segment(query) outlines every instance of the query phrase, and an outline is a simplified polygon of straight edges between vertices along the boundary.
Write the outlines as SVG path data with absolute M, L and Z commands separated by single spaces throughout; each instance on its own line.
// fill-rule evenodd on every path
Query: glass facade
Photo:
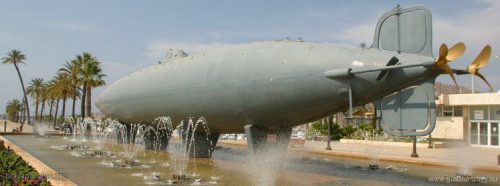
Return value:
M 480 128 L 480 145 L 488 145 L 488 123 L 482 122 L 481 122 L 479 126 Z
M 500 132 L 499 134 L 499 123 L 491 123 L 490 128 L 490 134 L 491 146 L 499 146 L 500 139 L 499 136 Z
M 496 105 L 490 106 L 471 106 L 470 109 L 469 135 L 469 142 L 471 145 L 490 146 L 494 146 L 498 147 L 500 143 L 500 106 Z
M 471 122 L 470 125 L 471 123 L 470 130 L 470 144 L 477 145 L 478 145 L 478 123 L 476 122 Z
M 491 120 L 500 120 L 500 106 L 490 106 L 490 112 Z
M 471 120 L 488 120 L 488 106 L 471 106 L 470 109 L 470 116 Z
M 442 108 L 443 107 L 440 106 L 436 107 L 436 116 L 439 117 L 443 116 L 442 112 Z
M 452 114 L 456 117 L 459 116 L 463 116 L 463 107 L 461 106 L 456 106 L 452 109 L 454 109 L 454 114 Z
M 453 116 L 453 107 L 451 106 L 444 106 L 443 109 L 443 116 L 447 116 L 449 117 Z
M 436 116 L 441 117 L 459 117 L 463 116 L 463 106 L 437 106 L 436 109 Z

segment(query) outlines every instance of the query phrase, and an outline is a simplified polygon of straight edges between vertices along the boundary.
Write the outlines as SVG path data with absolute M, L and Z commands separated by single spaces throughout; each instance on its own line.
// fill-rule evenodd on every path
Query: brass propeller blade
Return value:
M 478 72 L 474 73 L 476 74 L 472 74 L 475 75 L 481 78 L 489 87 L 491 92 L 493 92 L 493 89 L 491 85 L 490 84 L 482 74 Z
M 448 50 L 448 55 L 446 57 L 447 61 L 452 61 L 457 59 L 461 56 L 462 56 L 465 51 L 466 48 L 464 43 L 460 42 L 456 44 L 453 47 Z
M 458 90 L 459 89 L 460 89 L 458 85 L 454 76 L 453 70 L 451 68 L 447 63 L 456 59 L 460 57 L 465 51 L 465 45 L 461 42 L 457 43 L 453 47 L 448 50 L 448 48 L 446 44 L 442 44 L 439 50 L 439 55 L 435 60 L 436 66 L 440 68 L 449 74 L 452 78 Z
M 442 44 L 439 51 L 439 55 L 438 58 L 436 58 L 435 62 L 438 63 L 438 66 L 442 66 L 442 65 L 446 64 L 447 60 L 446 62 L 446 57 L 448 53 L 448 49 L 446 44 Z
M 478 73 L 478 70 L 483 67 L 487 64 L 491 56 L 491 47 L 490 45 L 486 45 L 481 52 L 476 58 L 467 68 L 468 72 L 472 74 L 474 74 Z
M 450 75 L 454 82 L 458 90 L 459 89 L 460 89 L 458 85 L 454 76 L 453 70 L 452 70 L 448 64 L 446 64 L 442 67 L 440 67 L 444 70 Z
M 492 92 L 494 90 L 490 84 L 482 74 L 478 72 L 479 69 L 485 66 L 488 62 L 491 56 L 491 46 L 489 45 L 485 46 L 481 52 L 471 64 L 467 67 L 467 71 L 463 70 L 455 70 L 451 69 L 447 63 L 454 60 L 458 59 L 465 51 L 466 47 L 461 41 L 448 50 L 447 46 L 444 44 L 441 45 L 438 58 L 435 59 L 436 66 L 440 68 L 449 74 L 452 78 L 457 88 L 459 89 L 458 85 L 454 77 L 454 73 L 461 74 L 467 74 L 467 72 L 473 75 L 480 77 L 489 87 Z
M 446 57 L 446 56 L 448 53 L 448 48 L 446 44 L 442 44 L 440 47 L 439 53 L 439 57 Z

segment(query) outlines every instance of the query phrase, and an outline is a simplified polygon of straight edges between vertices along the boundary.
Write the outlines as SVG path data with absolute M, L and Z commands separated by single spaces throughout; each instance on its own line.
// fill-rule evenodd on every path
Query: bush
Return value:
M 332 127 L 330 128 L 331 130 L 330 129 L 331 135 L 331 140 L 338 140 L 342 139 L 345 135 L 345 133 L 343 129 L 336 123 L 333 123 Z
M 317 122 L 312 123 L 311 127 L 309 128 L 307 132 L 308 132 L 308 136 L 314 137 L 315 136 L 326 135 L 327 133 L 327 125 L 323 126 L 322 126 L 321 122 L 317 121 Z
M 345 133 L 346 134 L 342 137 L 350 138 L 352 135 L 353 134 L 357 131 L 357 128 L 356 128 L 351 125 L 348 125 L 343 128 Z
M 322 123 L 318 121 L 313 123 L 312 123 L 311 127 L 308 130 L 308 137 L 309 135 L 312 139 L 313 138 L 316 136 L 327 136 L 328 134 L 328 125 L 326 122 L 324 125 L 320 124 Z M 337 123 L 333 123 L 331 127 L 330 126 L 331 140 L 338 140 L 344 137 L 345 135 L 345 133 L 343 129 Z
M 16 155 L 12 150 L 8 149 L 0 149 L 0 178 L 1 182 L 0 185 L 50 185 L 46 177 L 40 175 L 29 165 L 21 157 Z
M 378 134 L 382 134 L 383 132 L 381 129 L 377 130 L 373 125 L 369 123 L 365 123 L 360 125 L 357 127 L 350 125 L 346 125 L 345 127 L 341 127 L 338 123 L 333 123 L 330 129 L 331 135 L 331 140 L 348 139 L 362 139 L 363 137 L 356 134 L 361 133 L 365 134 L 367 133 L 374 134 L 374 135 Z M 310 128 L 308 130 L 308 135 L 310 138 L 314 138 L 316 136 L 327 136 L 328 134 L 328 125 L 326 124 L 322 125 L 320 121 L 319 121 L 312 123 Z

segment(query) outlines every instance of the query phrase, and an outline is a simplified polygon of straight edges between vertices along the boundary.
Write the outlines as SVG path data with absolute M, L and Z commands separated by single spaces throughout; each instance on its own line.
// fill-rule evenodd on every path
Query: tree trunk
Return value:
M 85 118 L 86 114 L 85 116 L 85 108 L 86 92 L 86 84 L 84 81 L 83 85 L 84 83 L 82 90 L 81 108 L 81 117 L 84 118 Z
M 53 123 L 55 129 L 55 125 L 57 121 L 58 108 L 60 99 L 57 99 L 56 108 L 55 109 L 54 122 Z
M 50 107 L 49 112 L 49 122 L 52 121 L 53 108 L 54 104 L 54 99 L 51 99 Z
M 40 121 L 44 120 L 43 119 L 43 114 L 45 107 L 45 100 L 42 100 L 42 104 L 40 113 L 39 118 Z
M 87 95 L 86 102 L 86 116 L 88 117 L 92 117 L 91 106 L 92 108 L 91 99 L 91 86 L 87 86 L 87 90 L 86 97 Z
M 25 103 L 24 105 L 25 101 L 23 97 L 22 104 L 21 110 L 23 112 L 21 113 L 22 119 L 21 121 L 23 124 L 26 120 L 26 114 Z
M 75 111 L 76 97 L 76 86 L 73 86 L 73 99 L 72 112 L 72 116 L 74 120 L 75 118 Z
M 21 84 L 24 96 L 26 109 L 28 118 L 27 123 L 28 124 L 30 124 L 30 115 L 28 99 L 27 98 L 24 85 L 22 77 L 19 69 L 16 63 L 14 63 L 14 65 L 17 71 L 18 75 L 20 79 Z
M 67 97 L 67 92 L 63 92 L 63 101 L 62 116 L 62 121 L 64 121 L 65 115 L 65 105 Z
M 36 103 L 35 116 L 35 120 L 38 120 L 38 115 L 39 101 L 37 97 L 35 101 L 36 101 Z

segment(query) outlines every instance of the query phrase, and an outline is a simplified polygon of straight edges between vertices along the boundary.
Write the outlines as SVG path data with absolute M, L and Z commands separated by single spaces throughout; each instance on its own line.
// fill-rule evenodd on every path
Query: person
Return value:
M 23 127 L 24 123 L 23 122 L 20 126 L 19 131 L 19 133 L 22 133 L 23 129 Z

